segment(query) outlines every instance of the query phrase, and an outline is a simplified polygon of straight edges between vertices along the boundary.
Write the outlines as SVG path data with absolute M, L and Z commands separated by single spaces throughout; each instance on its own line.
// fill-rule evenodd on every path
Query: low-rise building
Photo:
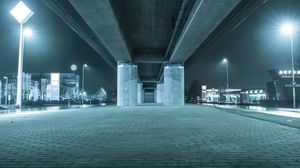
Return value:
M 79 98 L 80 94 L 79 83 L 79 75 L 72 73 L 23 73 L 22 95 L 23 101 L 36 101 L 40 100 L 47 101 L 57 101 L 67 99 L 74 99 Z M 7 87 L 7 93 L 10 98 L 10 102 L 11 104 L 15 103 L 16 96 L 17 92 L 17 74 L 5 74 L 6 77 L 8 77 L 8 82 L 7 86 L 5 86 L 3 83 L 0 90 Z
M 209 89 L 208 90 L 206 86 L 202 86 L 202 102 L 212 103 L 216 103 L 235 104 L 259 104 L 261 100 L 263 100 L 267 99 L 266 92 L 264 89 L 257 88 L 249 89 L 214 89 L 216 88 Z

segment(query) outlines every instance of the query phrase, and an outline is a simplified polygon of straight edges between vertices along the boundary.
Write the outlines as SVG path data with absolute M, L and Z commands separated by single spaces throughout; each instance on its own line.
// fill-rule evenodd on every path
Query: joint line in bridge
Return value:
M 202 5 L 204 0 L 201 0 L 201 1 L 198 6 L 189 23 L 187 27 L 184 31 L 184 32 L 179 41 L 176 45 L 176 46 L 173 53 L 172 54 L 170 58 L 170 62 L 172 58 L 175 54 L 178 48 L 186 34 L 188 29 L 189 29 L 190 26 L 199 10 Z

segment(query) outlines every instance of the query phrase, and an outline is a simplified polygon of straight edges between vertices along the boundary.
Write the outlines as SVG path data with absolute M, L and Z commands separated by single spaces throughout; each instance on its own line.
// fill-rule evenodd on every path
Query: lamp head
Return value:
M 227 63 L 228 61 L 225 57 L 223 60 L 224 63 Z
M 10 14 L 13 15 L 16 20 L 21 24 L 22 24 L 29 20 L 30 18 L 30 17 L 35 13 L 31 11 L 23 2 L 24 1 L 19 1 L 17 5 L 10 11 Z
M 33 33 L 31 29 L 27 28 L 24 30 L 24 35 L 27 37 L 32 37 L 33 35 Z
M 294 28 L 295 29 L 293 24 L 289 22 L 286 23 L 281 26 L 281 32 L 286 35 L 290 35 L 291 34 L 294 32 Z
M 85 67 L 88 67 L 88 65 L 86 64 L 82 65 Z

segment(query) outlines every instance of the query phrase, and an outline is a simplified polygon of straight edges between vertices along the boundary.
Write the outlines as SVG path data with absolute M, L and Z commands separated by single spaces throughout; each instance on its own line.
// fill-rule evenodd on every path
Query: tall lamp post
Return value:
M 286 24 L 282 25 L 281 30 L 283 34 L 291 36 L 290 37 L 290 50 L 291 54 L 292 68 L 292 84 L 293 100 L 293 108 L 296 108 L 296 93 L 295 86 L 296 88 L 295 75 L 294 59 L 293 44 L 293 39 L 294 25 L 291 23 L 284 23 Z
M 226 66 L 226 88 L 229 89 L 229 78 L 228 65 L 228 61 L 225 57 L 223 60 L 223 64 L 224 62 Z
M 17 81 L 18 79 L 17 86 L 17 92 L 16 105 L 20 107 L 18 108 L 22 108 L 22 82 L 23 64 L 24 45 L 24 33 L 23 26 L 30 18 L 34 13 L 22 2 L 24 1 L 19 1 L 19 2 L 10 12 L 10 14 L 14 16 L 17 21 L 19 22 L 20 26 L 20 30 L 19 49 L 18 68 L 18 74 Z
M 5 86 L 5 105 L 7 105 L 8 93 L 8 77 L 6 76 L 4 76 L 5 81 L 6 79 Z
M 83 102 L 83 97 L 86 95 L 84 86 L 85 80 L 85 68 L 89 66 L 86 64 L 84 64 L 82 68 L 82 96 L 81 94 L 82 98 L 82 105 L 84 101 Z
M 70 67 L 74 74 L 75 74 L 75 73 L 77 69 L 77 65 L 73 64 L 72 63 L 71 67 Z M 76 90 L 73 90 L 74 96 L 73 94 L 73 98 L 76 98 Z M 70 98 L 69 96 L 68 104 L 69 108 L 71 103 L 70 102 Z

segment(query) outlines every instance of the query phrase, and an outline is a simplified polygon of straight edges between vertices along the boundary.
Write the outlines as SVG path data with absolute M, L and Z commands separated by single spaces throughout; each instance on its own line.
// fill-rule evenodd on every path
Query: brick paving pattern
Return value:
M 258 167 L 267 168 L 271 167 L 294 168 L 300 168 L 300 130 L 277 124 L 237 115 L 207 106 L 180 106 L 176 107 L 162 106 L 118 107 L 109 106 L 103 107 L 68 110 L 35 114 L 10 116 L 0 115 L 0 167 L 15 168 L 24 167 L 28 168 L 69 167 L 202 167 L 217 167 L 224 168 L 229 167 L 254 168 Z

